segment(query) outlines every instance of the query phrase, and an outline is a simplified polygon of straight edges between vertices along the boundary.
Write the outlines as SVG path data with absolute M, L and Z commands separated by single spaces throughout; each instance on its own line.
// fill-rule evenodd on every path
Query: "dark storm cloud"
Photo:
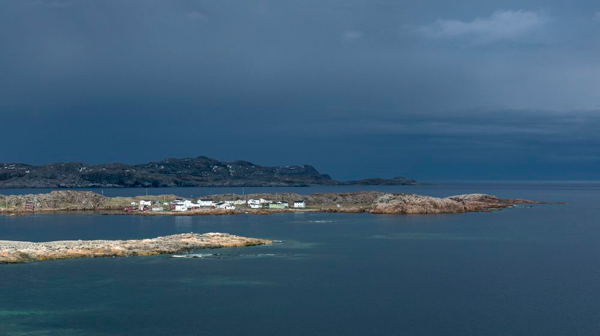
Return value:
M 461 1 L 461 7 L 447 1 L 280 1 L 268 0 L 242 1 L 0 0 L 0 130 L 6 142 L 0 161 L 48 162 L 59 160 L 138 162 L 172 156 L 210 155 L 222 159 L 245 159 L 265 164 L 313 164 L 339 178 L 404 174 L 427 179 L 477 177 L 481 178 L 528 177 L 551 178 L 598 178 L 598 133 L 600 102 L 600 18 L 600 6 L 594 1 L 472 1 Z

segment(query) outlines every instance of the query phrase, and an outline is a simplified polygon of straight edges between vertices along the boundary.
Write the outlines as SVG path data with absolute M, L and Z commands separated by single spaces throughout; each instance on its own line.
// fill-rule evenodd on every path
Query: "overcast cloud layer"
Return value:
M 305 1 L 258 0 L 245 1 L 71 0 L 0 0 L 0 162 L 23 162 L 35 164 L 64 161 L 137 163 L 171 157 L 206 155 L 224 160 L 243 159 L 266 165 L 310 164 L 338 179 L 404 175 L 423 180 L 462 179 L 599 179 L 600 171 L 600 4 L 596 1 L 450 1 L 440 0 L 404 1 L 309 0 Z

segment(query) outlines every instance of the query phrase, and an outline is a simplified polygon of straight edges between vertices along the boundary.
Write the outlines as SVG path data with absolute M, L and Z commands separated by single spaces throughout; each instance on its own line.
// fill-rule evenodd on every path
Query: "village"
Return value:
M 198 199 L 196 202 L 184 199 L 177 199 L 170 202 L 151 201 L 141 200 L 138 202 L 133 202 L 128 206 L 123 209 L 129 213 L 133 211 L 163 212 L 167 211 L 176 212 L 183 212 L 204 209 L 212 209 L 235 210 L 240 208 L 259 209 L 275 209 L 280 210 L 290 208 L 290 203 L 279 201 L 277 202 L 261 198 L 259 199 L 236 200 L 216 202 L 211 200 Z M 292 208 L 299 209 L 306 208 L 306 202 L 303 200 L 296 200 L 291 206 Z

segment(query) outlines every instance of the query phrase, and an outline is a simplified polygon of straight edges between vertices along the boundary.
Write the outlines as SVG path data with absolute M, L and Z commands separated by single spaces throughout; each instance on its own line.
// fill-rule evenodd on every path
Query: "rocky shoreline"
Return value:
M 254 209 L 244 206 L 233 209 L 206 208 L 183 212 L 163 211 L 155 212 L 141 211 L 127 212 L 123 211 L 124 207 L 144 199 L 148 201 L 169 202 L 179 198 L 174 195 L 127 197 L 107 197 L 91 192 L 83 191 L 61 190 L 43 194 L 0 196 L 0 214 L 15 215 L 39 212 L 88 211 L 104 212 L 112 214 L 178 216 L 217 215 L 242 214 L 270 214 L 286 212 L 332 212 L 390 214 L 429 214 L 481 212 L 507 208 L 520 204 L 544 204 L 536 201 L 515 199 L 502 199 L 495 196 L 483 194 L 471 194 L 451 196 L 442 198 L 402 193 L 365 192 L 345 193 L 321 193 L 306 195 L 291 193 L 241 195 L 223 194 L 205 196 L 201 198 L 217 202 L 265 198 L 277 202 L 293 202 L 300 199 L 306 202 L 306 208 L 272 209 Z M 26 205 L 31 205 L 35 210 L 28 209 Z
M 242 247 L 271 244 L 271 240 L 244 237 L 222 233 L 207 233 L 203 234 L 187 233 L 149 239 L 133 240 L 108 240 L 39 242 L 0 241 L 0 263 L 22 263 L 34 261 L 80 258 L 115 257 L 143 256 L 181 253 L 196 249 Z

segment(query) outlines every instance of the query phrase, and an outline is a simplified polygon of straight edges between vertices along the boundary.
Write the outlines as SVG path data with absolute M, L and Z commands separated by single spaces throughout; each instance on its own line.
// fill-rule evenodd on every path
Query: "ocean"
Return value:
M 63 260 L 0 266 L 0 335 L 391 335 L 600 335 L 600 182 L 517 182 L 497 183 L 451 183 L 427 186 L 369 187 L 245 188 L 243 192 L 291 192 L 306 193 L 375 190 L 442 196 L 469 193 L 486 193 L 505 198 L 518 198 L 567 203 L 519 207 L 494 212 L 439 215 L 388 215 L 313 213 L 180 217 L 97 215 L 86 213 L 39 214 L 13 217 L 0 216 L 0 240 L 45 241 L 75 239 L 123 239 L 146 238 L 185 232 L 221 232 L 282 241 L 274 245 L 232 249 L 198 250 L 198 258 L 175 258 L 165 256 Z M 148 189 L 149 194 L 171 193 L 187 197 L 218 193 L 243 193 L 241 188 Z M 146 194 L 146 189 L 103 189 L 105 196 Z M 48 190 L 0 190 L 0 194 L 48 192 Z

